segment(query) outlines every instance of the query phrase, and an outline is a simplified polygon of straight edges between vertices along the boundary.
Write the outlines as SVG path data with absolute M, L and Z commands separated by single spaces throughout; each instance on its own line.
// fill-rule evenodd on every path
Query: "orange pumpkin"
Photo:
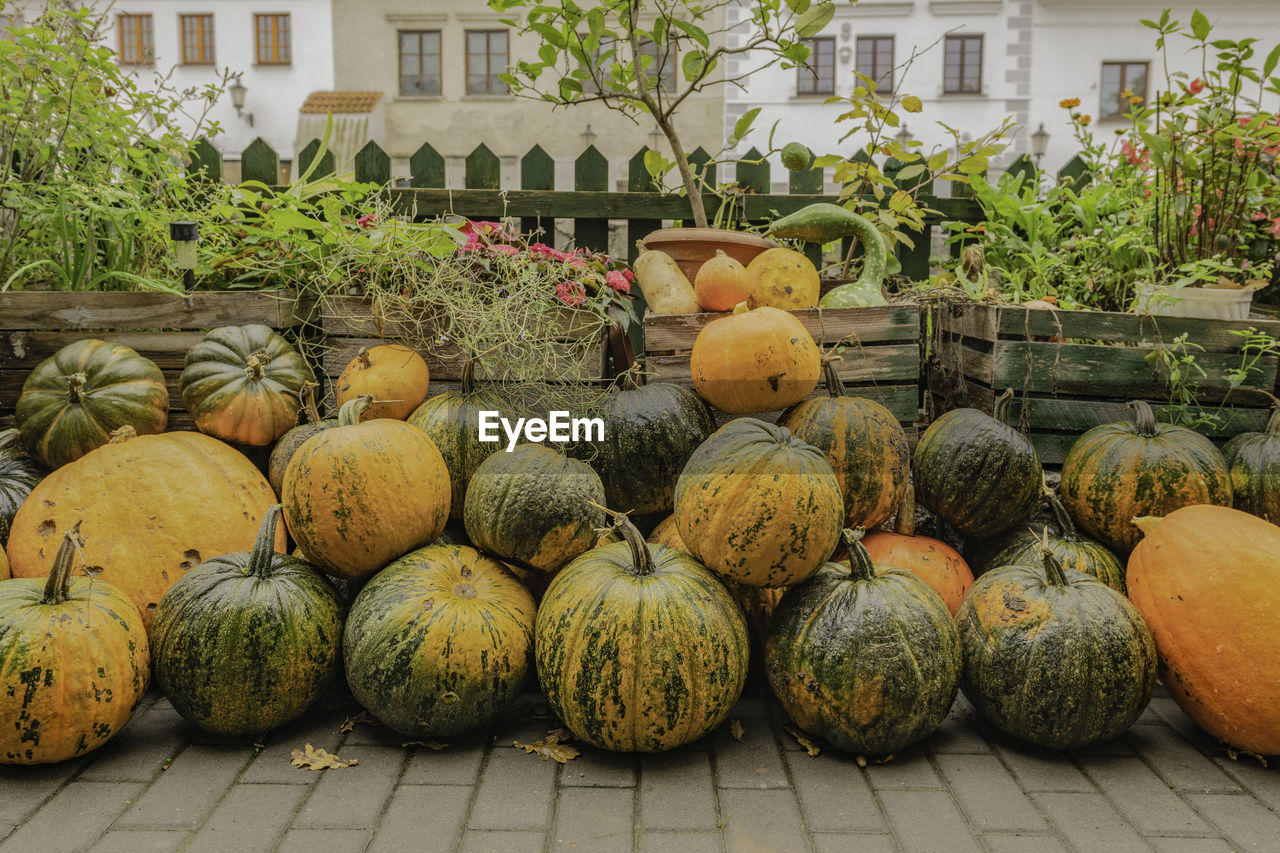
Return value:
M 941 596 L 949 611 L 955 615 L 965 595 L 974 582 L 972 571 L 964 559 L 954 548 L 939 540 L 914 534 L 915 503 L 913 490 L 909 484 L 898 509 L 893 531 L 876 530 L 867 534 L 861 541 L 875 565 L 905 569 L 923 579 Z
M 405 420 L 426 399 L 429 388 L 429 368 L 418 352 L 400 345 L 382 345 L 369 348 L 362 348 L 340 373 L 336 385 L 336 400 L 339 407 L 365 394 L 371 395 L 375 401 L 363 415 L 362 420 L 382 418 Z
M 353 579 L 367 577 L 405 553 L 433 542 L 443 531 L 448 517 L 451 498 L 450 478 L 441 454 L 424 431 L 400 420 L 382 419 L 359 422 L 373 400 L 367 394 L 345 404 L 339 412 L 338 425 L 310 437 L 295 452 L 284 472 L 282 500 L 287 527 L 310 561 L 330 574 Z
M 1280 527 L 1238 510 L 1212 505 L 1191 505 L 1174 511 L 1163 517 L 1141 517 L 1134 521 L 1144 534 L 1130 555 L 1126 576 L 1128 595 L 1152 628 L 1161 662 L 1162 681 L 1176 702 L 1204 730 L 1237 749 L 1264 755 L 1280 755 Z
M 52 472 L 35 487 L 14 518 L 7 550 L 14 577 L 46 577 L 62 533 L 82 517 L 81 534 L 93 547 L 85 553 L 91 565 L 101 568 L 101 579 L 123 590 L 136 603 L 148 628 L 156 606 L 172 584 L 207 557 L 251 550 L 261 518 L 277 500 L 266 479 L 244 455 L 217 439 L 192 431 L 137 436 L 129 426 L 120 428 L 109 443 Z M 285 551 L 285 531 L 276 531 L 276 550 Z
M 821 371 L 821 356 L 814 339 L 794 315 L 773 307 L 748 308 L 745 302 L 735 306 L 732 315 L 713 320 L 700 331 L 693 345 L 690 364 L 694 389 L 716 408 L 732 414 L 752 414 L 782 409 L 807 397 L 816 387 Z
M 8 579 L 11 575 L 7 556 L 4 550 L 0 548 L 0 580 Z
M 679 531 L 675 523 L 675 516 L 673 514 L 666 517 L 654 527 L 647 539 L 650 544 L 663 544 L 689 552 L 687 548 L 680 537 Z
M 694 283 L 695 296 L 700 306 L 708 311 L 730 311 L 736 304 L 748 300 L 749 290 L 744 266 L 721 250 L 717 250 L 715 256 L 702 264 L 696 275 Z

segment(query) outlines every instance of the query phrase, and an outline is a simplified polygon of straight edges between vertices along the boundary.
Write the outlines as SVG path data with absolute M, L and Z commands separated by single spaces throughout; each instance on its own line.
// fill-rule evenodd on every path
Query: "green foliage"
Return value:
M 1240 338 L 1240 363 L 1227 372 L 1228 389 L 1222 400 L 1212 409 L 1204 407 L 1199 398 L 1199 382 L 1207 376 L 1203 367 L 1197 363 L 1196 352 L 1204 352 L 1204 347 L 1188 340 L 1188 333 L 1179 334 L 1170 344 L 1158 344 L 1146 357 L 1146 362 L 1159 374 L 1164 374 L 1170 404 L 1162 416 L 1169 422 L 1186 427 L 1227 431 L 1238 414 L 1229 404 L 1232 392 L 1247 387 L 1251 377 L 1265 375 L 1261 362 L 1265 359 L 1280 355 L 1280 342 L 1270 335 L 1251 327 L 1243 330 L 1231 330 L 1230 334 Z

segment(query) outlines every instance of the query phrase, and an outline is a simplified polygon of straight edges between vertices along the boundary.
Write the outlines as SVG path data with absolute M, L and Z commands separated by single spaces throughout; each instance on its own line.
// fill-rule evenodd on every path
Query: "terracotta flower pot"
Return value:
M 753 234 L 723 229 L 701 228 L 668 228 L 652 232 L 643 241 L 646 249 L 662 251 L 671 256 L 691 283 L 695 278 L 698 270 L 704 262 L 715 256 L 715 252 L 719 249 L 745 266 L 754 258 L 765 250 L 780 245 L 773 241 Z

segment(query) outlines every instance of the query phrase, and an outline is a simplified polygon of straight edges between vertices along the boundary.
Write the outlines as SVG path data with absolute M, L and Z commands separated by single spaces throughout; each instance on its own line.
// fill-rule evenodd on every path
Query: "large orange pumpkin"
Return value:
M 752 414 L 782 409 L 807 397 L 816 387 L 821 370 L 821 356 L 814 339 L 795 316 L 778 308 L 762 307 L 750 311 L 744 301 L 735 307 L 732 315 L 713 320 L 700 331 L 694 343 L 690 360 L 691 375 L 695 390 L 714 406 L 730 414 Z
M 362 417 L 362 421 L 383 418 L 405 420 L 426 399 L 429 387 L 429 369 L 423 358 L 413 350 L 401 345 L 382 345 L 369 348 L 362 348 L 339 375 L 335 388 L 336 400 L 339 407 L 364 394 L 373 395 L 375 402 Z
M 172 584 L 207 557 L 251 549 L 262 517 L 277 500 L 265 478 L 244 455 L 224 443 L 197 432 L 182 432 L 137 436 L 128 426 L 117 430 L 111 442 L 56 470 L 38 484 L 14 517 L 7 549 L 14 577 L 43 577 L 47 574 L 62 533 L 83 517 L 81 533 L 93 548 L 85 553 L 91 564 L 102 569 L 101 577 L 133 598 L 149 628 L 155 607 Z M 276 549 L 284 552 L 285 538 L 283 529 L 276 536 Z
M 312 436 L 296 450 L 284 473 L 282 500 L 287 527 L 310 562 L 331 574 L 352 579 L 367 577 L 400 556 L 434 541 L 443 532 L 449 513 L 451 494 L 449 475 L 440 452 L 424 431 L 403 421 L 382 418 L 360 423 L 360 417 L 372 403 L 372 397 L 365 395 L 345 404 L 339 412 L 338 425 Z
M 1129 557 L 1126 578 L 1129 596 L 1152 628 L 1161 662 L 1162 679 L 1170 695 L 1193 720 L 1212 735 L 1238 749 L 1265 755 L 1280 755 L 1280 527 L 1241 511 L 1212 505 L 1194 505 L 1175 510 L 1164 517 L 1142 517 L 1135 522 L 1144 535 Z
M 954 548 L 939 540 L 914 534 L 915 503 L 913 490 L 909 485 L 898 509 L 893 532 L 880 530 L 868 533 L 861 542 L 876 565 L 905 569 L 921 578 L 940 594 L 949 611 L 955 615 L 965 595 L 974 582 L 973 574 L 965 560 Z

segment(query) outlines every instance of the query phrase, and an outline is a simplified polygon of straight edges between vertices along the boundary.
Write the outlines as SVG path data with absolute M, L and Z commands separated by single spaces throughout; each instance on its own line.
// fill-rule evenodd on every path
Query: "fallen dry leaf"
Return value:
M 344 760 L 322 749 L 317 749 L 307 742 L 304 750 L 294 749 L 291 754 L 293 766 L 310 770 L 335 769 L 358 765 L 358 759 Z
M 895 759 L 896 754 L 890 754 L 882 758 L 876 759 L 876 764 L 881 765 L 887 764 Z
M 440 751 L 448 748 L 449 744 L 440 743 L 435 741 L 424 742 L 422 741 L 411 741 L 400 744 L 401 748 L 407 748 L 411 746 L 420 746 L 435 751 Z
M 348 733 L 354 730 L 355 726 L 359 724 L 371 725 L 375 725 L 376 721 L 365 711 L 361 711 L 359 714 L 345 719 L 338 729 L 338 733 Z
M 808 737 L 791 723 L 787 723 L 784 727 L 807 752 L 810 757 L 817 757 L 821 751 L 817 743 Z
M 730 725 L 730 734 L 735 740 L 742 743 L 745 732 L 744 728 L 739 720 L 733 719 Z
M 524 749 L 527 754 L 536 754 L 543 760 L 553 760 L 561 764 L 579 756 L 580 752 L 577 748 L 564 742 L 571 738 L 571 733 L 562 727 L 548 732 L 544 739 L 527 744 L 517 741 L 512 741 L 515 747 Z
M 864 755 L 858 754 L 855 759 L 856 764 L 861 768 L 866 768 L 868 763 Z

